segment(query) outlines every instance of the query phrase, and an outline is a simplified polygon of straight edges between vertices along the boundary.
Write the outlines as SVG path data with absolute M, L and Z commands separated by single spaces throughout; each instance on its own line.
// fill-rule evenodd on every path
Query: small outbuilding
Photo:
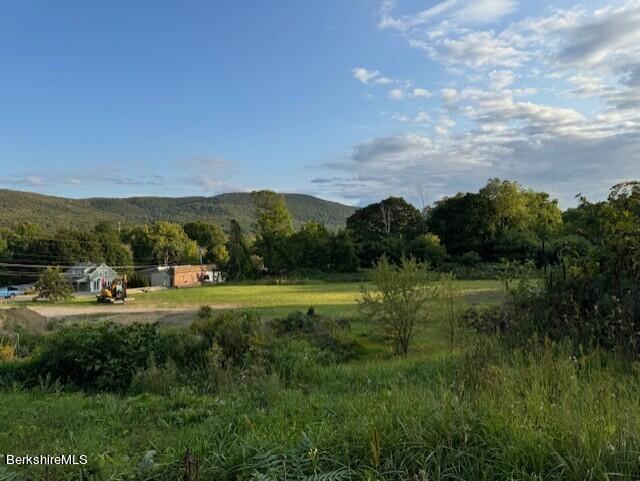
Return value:
M 179 287 L 191 287 L 203 284 L 218 283 L 223 282 L 224 278 L 222 272 L 214 265 L 176 265 L 172 266 L 159 266 L 138 271 L 137 274 L 146 277 L 150 286 Z
M 135 273 L 146 278 L 149 286 L 172 287 L 172 276 L 170 270 L 170 266 L 158 266 L 140 270 Z
M 118 276 L 115 270 L 104 263 L 99 264 L 87 262 L 77 264 L 67 270 L 64 275 L 73 287 L 76 292 L 96 293 L 105 287 L 109 287 Z

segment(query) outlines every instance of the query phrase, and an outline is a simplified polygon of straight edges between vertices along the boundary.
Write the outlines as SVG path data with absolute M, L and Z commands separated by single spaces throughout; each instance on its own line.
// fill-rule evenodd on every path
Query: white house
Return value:
M 98 292 L 104 287 L 110 286 L 113 281 L 119 276 L 114 269 L 103 263 L 99 264 L 93 263 L 80 263 L 70 268 L 65 272 L 65 276 L 72 285 L 76 291 L 94 293 Z

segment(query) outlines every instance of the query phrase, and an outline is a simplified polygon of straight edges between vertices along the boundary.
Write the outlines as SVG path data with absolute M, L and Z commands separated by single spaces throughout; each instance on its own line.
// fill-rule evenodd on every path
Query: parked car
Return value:
M 6 287 L 1 287 L 0 290 L 0 298 L 8 299 L 10 298 L 14 298 L 19 295 L 24 295 L 25 291 L 19 288 L 13 286 L 10 286 Z

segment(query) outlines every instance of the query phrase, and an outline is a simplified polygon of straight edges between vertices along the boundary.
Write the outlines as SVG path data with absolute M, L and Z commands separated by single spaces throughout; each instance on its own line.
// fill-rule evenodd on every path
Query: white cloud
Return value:
M 404 98 L 405 98 L 405 94 L 404 90 L 397 88 L 395 89 L 389 90 L 388 95 L 389 98 L 393 100 L 400 100 Z
M 378 84 L 385 85 L 393 83 L 393 81 L 387 77 L 378 77 L 373 80 L 373 81 Z
M 488 75 L 490 83 L 491 88 L 498 90 L 504 89 L 514 83 L 515 79 L 515 75 L 512 71 L 506 70 L 493 70 Z
M 355 79 L 358 80 L 364 84 L 368 84 L 372 80 L 376 79 L 376 78 L 381 76 L 380 72 L 376 70 L 372 71 L 362 67 L 358 67 L 353 69 L 352 70 L 352 74 Z
M 491 176 L 516 179 L 528 185 L 550 191 L 568 205 L 576 193 L 602 195 L 610 185 L 622 179 L 640 177 L 640 7 L 640 0 L 617 0 L 604 8 L 594 9 L 588 3 L 575 1 L 576 6 L 512 21 L 508 24 L 480 25 L 513 13 L 514 2 L 478 2 L 449 0 L 412 15 L 398 15 L 394 2 L 384 2 L 380 28 L 398 31 L 409 47 L 422 49 L 429 59 L 439 64 L 447 76 L 437 95 L 416 114 L 402 113 L 395 117 L 409 129 L 431 127 L 433 134 L 408 132 L 390 136 L 383 135 L 356 144 L 346 158 L 329 166 L 342 172 L 335 180 L 321 185 L 324 190 L 360 198 L 397 194 L 411 196 L 415 179 L 421 179 L 434 196 L 480 186 Z M 410 83 L 398 82 L 394 98 L 415 99 L 420 79 Z M 461 12 L 467 12 L 469 19 L 461 20 Z
M 414 122 L 419 123 L 427 123 L 431 120 L 430 116 L 427 112 L 423 111 L 421 111 L 415 116 L 414 121 Z
M 433 95 L 429 90 L 422 88 L 414 88 L 411 94 L 412 97 L 420 97 L 427 98 L 432 96 Z
M 609 61 L 614 57 L 624 56 L 630 52 L 637 52 L 640 47 L 640 2 L 634 1 L 627 2 L 618 8 L 607 7 L 595 12 L 590 20 L 575 27 L 567 35 L 567 41 L 561 51 L 559 56 L 562 61 L 571 64 L 579 64 L 583 66 L 585 62 L 591 65 L 599 64 L 605 60 Z
M 426 9 L 411 15 L 393 16 L 394 2 L 387 1 L 383 2 L 382 15 L 378 26 L 382 29 L 393 29 L 404 31 L 429 23 L 446 20 L 454 21 L 461 24 L 489 23 L 513 12 L 517 6 L 518 1 L 512 0 L 444 0 Z
M 482 68 L 487 66 L 516 67 L 522 65 L 528 56 L 525 52 L 517 49 L 503 39 L 496 37 L 494 33 L 486 31 L 468 33 L 455 37 L 446 37 L 430 43 L 411 42 L 414 46 L 424 49 L 434 59 L 447 63 L 460 64 L 469 68 Z
M 0 177 L 0 185 L 17 186 L 40 187 L 46 185 L 47 182 L 45 178 L 42 176 L 29 173 L 25 173 L 21 174 L 11 174 L 5 177 Z

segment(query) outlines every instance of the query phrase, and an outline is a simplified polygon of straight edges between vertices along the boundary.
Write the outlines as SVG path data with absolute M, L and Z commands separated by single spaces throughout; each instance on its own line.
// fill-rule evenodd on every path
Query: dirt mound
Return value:
M 44 316 L 25 307 L 17 307 L 19 308 L 0 309 L 0 331 L 8 331 L 12 332 L 21 329 L 31 332 L 43 332 L 47 330 L 47 318 Z

